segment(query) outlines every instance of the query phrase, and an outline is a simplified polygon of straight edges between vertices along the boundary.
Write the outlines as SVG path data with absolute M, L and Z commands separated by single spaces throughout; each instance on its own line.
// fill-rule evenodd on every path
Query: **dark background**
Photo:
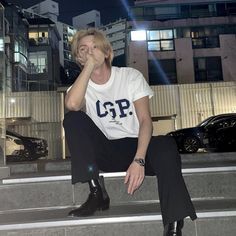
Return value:
M 104 25 L 119 19 L 120 18 L 127 18 L 128 15 L 127 10 L 130 6 L 134 5 L 134 0 L 53 0 L 59 3 L 59 21 L 72 25 L 72 17 L 79 15 L 91 10 L 96 10 L 100 11 L 101 15 L 101 23 Z M 41 0 L 6 0 L 10 3 L 15 3 L 23 8 L 27 8 L 32 6 L 43 1 Z

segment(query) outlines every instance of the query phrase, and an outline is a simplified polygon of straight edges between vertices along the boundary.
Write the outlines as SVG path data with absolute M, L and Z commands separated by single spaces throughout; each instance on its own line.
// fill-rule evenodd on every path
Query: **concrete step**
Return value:
M 113 206 L 107 211 L 101 212 L 97 212 L 94 216 L 85 218 L 75 218 L 66 217 L 71 208 L 50 208 L 33 210 L 24 210 L 4 212 L 0 214 L 0 236 L 47 236 L 51 235 L 64 236 L 101 236 L 128 236 L 137 236 L 141 235 L 150 236 L 162 235 L 163 229 L 159 204 L 155 203 L 137 203 L 133 204 L 126 204 Z M 183 230 L 183 236 L 231 236 L 235 233 L 236 217 L 236 201 L 231 199 L 225 199 L 223 200 L 213 200 L 195 201 L 194 204 L 196 208 L 198 219 L 193 222 L 187 218 L 185 221 L 185 226 Z
M 88 188 L 87 184 L 76 184 L 75 186 L 71 186 L 70 175 L 41 175 L 43 176 L 31 177 L 13 178 L 5 179 L 0 186 L 0 211 L 4 211 L 16 209 L 26 209 L 50 207 L 66 207 L 84 202 L 88 194 Z M 236 166 L 230 166 L 228 167 L 194 168 L 184 169 L 183 168 L 184 178 L 192 199 L 228 199 L 226 198 L 236 199 Z M 140 189 L 132 196 L 128 195 L 126 191 L 126 187 L 123 182 L 125 174 L 123 171 L 118 173 L 104 173 L 106 188 L 110 196 L 112 205 L 128 203 L 158 201 L 157 186 L 156 177 L 146 177 L 144 182 Z
M 40 159 L 35 161 L 29 162 L 24 162 L 8 163 L 8 167 L 10 168 L 11 175 L 15 175 L 25 173 L 29 173 L 33 174 L 47 172 L 63 172 L 70 173 L 71 164 L 69 159 L 63 160 L 46 160 Z M 181 156 L 183 168 L 205 167 L 224 166 L 236 165 L 236 152 L 218 153 L 212 153 L 198 152 L 200 153 L 188 154 L 182 154 Z

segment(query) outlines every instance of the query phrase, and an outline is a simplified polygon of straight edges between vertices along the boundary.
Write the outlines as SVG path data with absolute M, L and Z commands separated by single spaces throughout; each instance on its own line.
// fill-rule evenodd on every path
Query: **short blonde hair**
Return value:
M 106 37 L 103 33 L 103 32 L 98 30 L 94 28 L 90 28 L 82 30 L 81 30 L 76 33 L 73 38 L 72 43 L 72 55 L 76 62 L 81 68 L 82 66 L 78 60 L 77 56 L 78 52 L 79 43 L 82 38 L 86 36 L 90 36 L 90 35 L 94 36 L 94 38 L 98 48 L 106 55 L 107 55 L 107 58 L 105 60 L 106 63 L 109 68 L 110 68 L 112 63 L 113 57 L 114 56 L 112 47 L 110 43 Z

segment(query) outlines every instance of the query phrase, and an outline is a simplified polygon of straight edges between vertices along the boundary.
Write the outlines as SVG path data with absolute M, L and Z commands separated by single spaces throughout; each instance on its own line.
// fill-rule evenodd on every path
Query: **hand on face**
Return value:
M 86 63 L 89 63 L 96 64 L 95 58 L 92 51 L 94 50 L 90 49 L 89 48 L 88 46 L 83 46 L 79 48 L 78 55 L 78 60 L 83 67 Z
M 78 60 L 82 66 L 88 65 L 92 65 L 95 69 L 95 67 L 99 67 L 105 60 L 105 56 L 103 52 L 94 45 L 90 46 L 92 45 L 88 46 L 84 45 L 79 48 L 78 55 Z

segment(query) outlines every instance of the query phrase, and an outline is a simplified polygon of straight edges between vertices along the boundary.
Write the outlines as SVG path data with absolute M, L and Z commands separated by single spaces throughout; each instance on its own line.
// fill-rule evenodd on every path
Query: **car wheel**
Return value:
M 200 145 L 199 141 L 196 137 L 190 136 L 192 137 L 186 137 L 183 142 L 183 147 L 182 145 L 183 152 L 188 153 L 194 153 L 198 151 Z

